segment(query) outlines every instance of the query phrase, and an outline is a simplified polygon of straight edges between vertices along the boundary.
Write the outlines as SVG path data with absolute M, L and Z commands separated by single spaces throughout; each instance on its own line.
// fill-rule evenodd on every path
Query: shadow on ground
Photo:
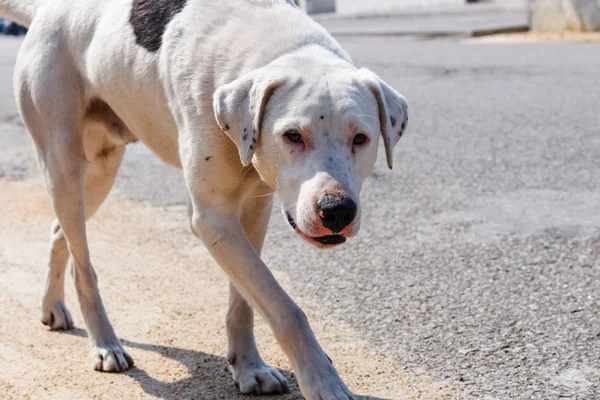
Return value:
M 121 341 L 124 346 L 145 351 L 151 351 L 184 364 L 189 371 L 189 375 L 183 379 L 168 381 L 162 381 L 154 378 L 142 369 L 135 365 L 124 374 L 136 380 L 145 393 L 158 398 L 167 399 L 190 399 L 213 400 L 221 399 L 225 400 L 232 399 L 264 399 L 264 396 L 243 395 L 238 392 L 234 385 L 227 367 L 226 358 L 198 351 L 173 347 L 140 343 L 122 339 Z M 287 370 L 279 370 L 289 382 L 290 392 L 286 394 L 265 397 L 274 400 L 303 400 L 294 373 Z M 80 337 L 87 337 L 86 331 L 79 328 L 62 333 Z M 355 400 L 392 400 L 376 397 L 355 395 Z

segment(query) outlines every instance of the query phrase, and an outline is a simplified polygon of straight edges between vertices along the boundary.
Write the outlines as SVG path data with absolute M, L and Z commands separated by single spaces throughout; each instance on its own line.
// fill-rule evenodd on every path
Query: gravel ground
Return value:
M 322 253 L 296 238 L 278 212 L 273 218 L 264 257 L 309 312 L 324 320 L 323 327 L 348 327 L 354 337 L 368 344 L 368 351 L 356 352 L 358 359 L 371 360 L 367 353 L 385 360 L 403 373 L 401 381 L 410 383 L 379 395 L 385 398 L 459 396 L 486 399 L 591 399 L 600 397 L 600 184 L 600 90 L 600 45 L 592 43 L 567 43 L 497 44 L 448 39 L 372 38 L 353 37 L 340 40 L 356 61 L 380 74 L 410 100 L 411 125 L 396 154 L 395 171 L 387 171 L 382 157 L 363 191 L 363 229 L 358 238 L 339 249 Z M 142 145 L 129 150 L 115 193 L 152 210 L 176 213 L 185 202 L 180 172 L 161 165 Z M 14 112 L 5 112 L 0 141 L 0 174 L 10 179 L 25 179 L 33 170 L 32 156 L 26 156 L 22 129 L 15 125 Z M 0 39 L 0 68 L 10 62 L 10 45 Z M 368 361 L 348 364 L 350 370 L 368 368 Z M 212 348 L 207 354 L 223 354 Z
M 52 213 L 44 186 L 37 177 L 29 180 L 0 179 L 0 201 L 3 211 L 0 229 L 0 399 L 14 400 L 31 399 L 141 399 L 150 398 L 220 400 L 231 399 L 256 399 L 260 397 L 238 395 L 226 366 L 224 355 L 227 347 L 224 320 L 227 307 L 227 278 L 211 260 L 206 250 L 185 229 L 185 206 L 155 207 L 130 201 L 114 193 L 88 226 L 91 248 L 103 298 L 110 318 L 121 340 L 137 364 L 124 374 L 102 374 L 92 370 L 88 358 L 89 345 L 78 310 L 72 285 L 67 285 L 67 304 L 73 312 L 76 329 L 66 332 L 49 332 L 39 321 L 39 298 L 44 282 L 43 266 L 47 261 L 48 243 L 47 236 Z M 300 299 L 317 336 L 332 358 L 338 370 L 359 399 L 383 400 L 390 399 L 458 399 L 462 396 L 455 386 L 433 380 L 426 374 L 407 371 L 392 357 L 382 355 L 349 326 L 339 321 L 331 321 L 319 313 L 314 299 Z M 257 342 L 266 361 L 281 369 L 291 385 L 290 394 L 270 397 L 275 400 L 298 400 L 302 398 L 288 362 L 264 323 L 259 319 L 256 326 Z M 278 278 L 286 288 L 291 286 L 285 274 L 276 272 Z

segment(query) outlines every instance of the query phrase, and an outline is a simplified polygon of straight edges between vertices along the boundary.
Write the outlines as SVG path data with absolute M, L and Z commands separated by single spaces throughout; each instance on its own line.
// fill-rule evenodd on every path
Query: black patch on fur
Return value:
M 248 135 L 246 134 L 244 135 L 243 136 L 243 140 L 247 140 L 248 139 Z
M 324 116 L 322 114 L 320 117 L 321 120 L 324 120 Z
M 256 143 L 256 138 L 252 138 L 252 142 L 255 143 Z
M 396 127 L 395 126 L 397 122 L 395 117 L 391 116 L 390 119 L 392 127 Z
M 159 50 L 162 43 L 162 37 L 165 31 L 167 24 L 171 21 L 173 17 L 183 9 L 188 0 L 133 0 L 131 12 L 129 21 L 133 28 L 136 39 L 136 43 L 153 53 Z
M 226 123 L 224 130 L 227 131 L 230 129 L 229 125 L 227 124 Z
M 212 159 L 212 156 L 206 156 L 205 159 L 205 161 L 208 161 Z

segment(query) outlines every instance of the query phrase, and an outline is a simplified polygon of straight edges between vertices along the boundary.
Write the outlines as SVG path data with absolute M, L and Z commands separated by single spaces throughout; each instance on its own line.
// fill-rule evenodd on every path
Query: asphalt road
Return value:
M 410 101 L 411 124 L 396 153 L 395 171 L 388 172 L 382 154 L 362 193 L 363 227 L 360 236 L 337 250 L 321 252 L 297 238 L 277 210 L 274 215 L 264 254 L 267 264 L 288 277 L 298 295 L 313 299 L 327 319 L 348 323 L 381 353 L 393 358 L 408 371 L 457 385 L 467 395 L 482 399 L 592 399 L 600 397 L 600 118 L 600 44 L 466 44 L 454 39 L 423 40 L 412 38 L 345 37 L 340 40 L 359 65 L 370 67 L 406 96 Z M 180 172 L 164 166 L 139 144 L 129 149 L 116 190 L 137 201 L 165 207 L 186 202 Z M 9 76 L 17 40 L 0 39 L 0 115 L 7 122 L 0 137 L 0 177 L 21 179 L 35 172 L 28 142 L 15 119 L 14 105 L 9 100 Z

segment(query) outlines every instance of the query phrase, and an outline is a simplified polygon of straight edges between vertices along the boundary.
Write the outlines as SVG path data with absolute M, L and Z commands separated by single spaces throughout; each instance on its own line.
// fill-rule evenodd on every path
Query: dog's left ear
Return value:
M 393 166 L 393 149 L 405 132 L 408 122 L 408 104 L 406 98 L 388 85 L 374 73 L 367 69 L 363 68 L 358 71 L 375 96 L 378 106 L 381 132 L 385 147 L 387 163 L 391 170 Z
M 230 83 L 218 87 L 214 94 L 213 105 L 217 122 L 221 128 L 237 146 L 242 164 L 246 166 L 250 164 L 256 149 L 260 136 L 263 118 L 266 106 L 274 91 L 284 83 L 284 75 L 277 71 L 272 71 L 267 66 L 247 74 Z

